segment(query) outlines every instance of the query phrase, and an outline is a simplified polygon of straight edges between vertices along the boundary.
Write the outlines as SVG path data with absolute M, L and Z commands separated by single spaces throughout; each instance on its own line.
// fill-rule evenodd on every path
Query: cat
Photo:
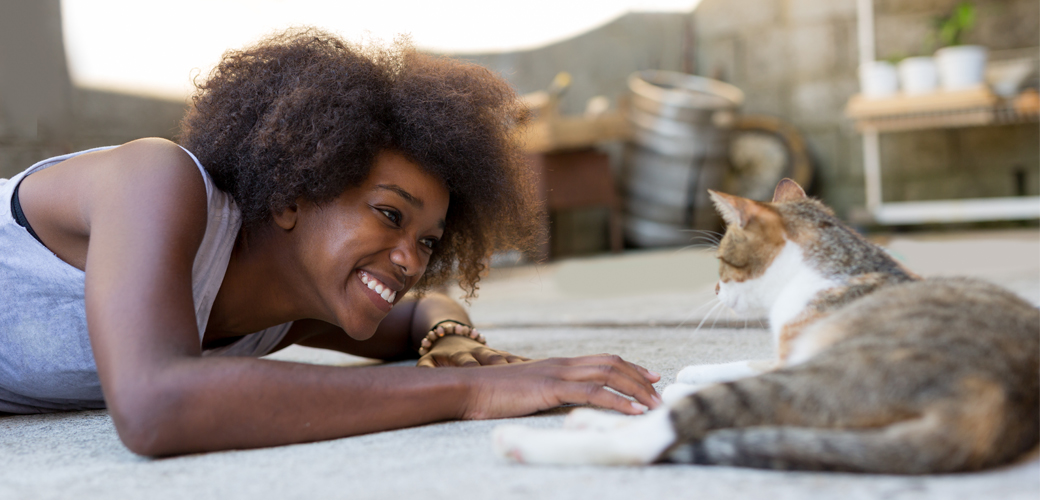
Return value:
M 721 301 L 738 312 L 766 311 L 776 350 L 776 360 L 689 367 L 680 372 L 678 385 L 665 391 L 666 404 L 639 417 L 629 417 L 583 408 L 571 411 L 562 429 L 536 429 L 513 425 L 498 426 L 492 435 L 496 453 L 517 462 L 547 464 L 641 464 L 672 462 L 784 469 L 919 474 L 977 470 L 1007 463 L 1035 447 L 1040 439 L 1040 310 L 999 286 L 968 278 L 922 279 L 842 223 L 823 203 L 808 197 L 797 183 L 785 178 L 776 188 L 772 202 L 760 202 L 712 191 L 710 196 L 728 228 L 717 249 L 721 275 L 715 291 Z

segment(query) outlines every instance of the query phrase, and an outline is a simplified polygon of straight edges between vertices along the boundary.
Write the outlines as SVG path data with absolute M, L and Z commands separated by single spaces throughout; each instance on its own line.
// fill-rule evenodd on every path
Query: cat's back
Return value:
M 847 336 L 820 356 L 820 362 L 830 364 L 837 363 L 854 370 L 899 371 L 908 388 L 917 382 L 929 386 L 951 382 L 962 377 L 982 377 L 1016 392 L 1023 389 L 1033 393 L 1040 389 L 1040 310 L 1008 290 L 985 281 L 968 278 L 934 278 L 886 286 L 849 304 L 822 322 L 821 328 L 844 332 Z
M 835 318 L 843 322 L 853 323 L 866 334 L 895 338 L 926 340 L 933 338 L 946 339 L 961 337 L 983 341 L 1005 338 L 1036 344 L 1040 343 L 1040 310 L 1007 289 L 979 279 L 952 277 L 909 281 L 884 287 L 848 305 Z

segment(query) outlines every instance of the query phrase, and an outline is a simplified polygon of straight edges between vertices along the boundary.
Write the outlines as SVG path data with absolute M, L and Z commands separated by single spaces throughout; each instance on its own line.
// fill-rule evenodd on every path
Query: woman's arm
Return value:
M 607 388 L 629 395 L 648 407 L 658 405 L 652 383 L 659 378 L 614 356 L 561 359 L 488 367 L 431 370 L 399 367 L 351 368 L 319 366 L 244 358 L 201 358 L 191 290 L 191 269 L 205 227 L 206 205 L 204 185 L 191 159 L 173 144 L 135 143 L 107 152 L 88 188 L 92 194 L 85 209 L 91 233 L 86 263 L 86 301 L 89 333 L 105 398 L 120 438 L 132 451 L 149 456 L 276 445 L 319 440 L 416 425 L 445 419 L 519 416 L 566 403 L 591 403 L 633 415 L 642 410 Z
M 363 341 L 353 339 L 337 326 L 318 320 L 305 320 L 295 322 L 286 337 L 277 348 L 283 348 L 294 343 L 310 347 L 329 349 L 354 355 L 385 360 L 417 359 L 420 341 L 436 323 L 448 319 L 454 319 L 466 324 L 471 324 L 468 314 L 459 303 L 440 293 L 429 293 L 421 297 L 408 296 L 397 303 L 380 324 L 372 337 Z
M 277 349 L 296 343 L 306 346 L 334 350 L 354 355 L 390 361 L 419 358 L 418 349 L 423 338 L 430 332 L 432 327 L 445 320 L 455 320 L 465 325 L 471 324 L 468 314 L 460 304 L 441 293 L 430 293 L 420 297 L 410 296 L 399 302 L 381 323 L 372 338 L 362 341 L 353 339 L 337 326 L 317 320 L 296 321 Z M 428 354 L 420 359 L 417 366 L 429 367 L 444 366 L 482 366 L 527 361 L 528 359 L 489 347 L 466 336 L 471 331 L 469 327 L 449 323 L 441 326 L 447 333 L 459 333 L 438 340 Z

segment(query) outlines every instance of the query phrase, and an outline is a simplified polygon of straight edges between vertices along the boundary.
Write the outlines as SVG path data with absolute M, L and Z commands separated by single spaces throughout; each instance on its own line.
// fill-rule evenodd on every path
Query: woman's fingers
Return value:
M 643 405 L 653 409 L 661 404 L 661 398 L 649 380 L 629 363 L 614 355 L 601 355 L 581 358 L 571 358 L 563 360 L 568 364 L 565 374 L 562 378 L 569 381 L 578 381 L 595 382 L 615 390 L 623 394 L 634 398 Z
M 480 366 L 485 363 L 478 361 L 470 351 L 459 351 L 452 354 L 448 357 L 448 362 L 440 366 L 472 367 L 475 366 Z
M 633 398 L 646 407 L 655 408 L 661 403 L 660 397 L 654 388 L 643 377 L 632 370 L 628 371 L 621 370 L 614 366 L 606 364 L 598 365 L 584 365 L 568 367 L 568 372 L 565 376 L 566 381 L 585 382 L 592 382 L 602 387 L 608 387 Z
M 474 355 L 481 365 L 493 365 L 519 363 L 530 361 L 530 359 L 512 354 L 507 352 L 485 347 L 474 351 Z
M 661 375 L 636 364 L 625 361 L 618 356 L 604 353 L 605 354 L 601 354 L 572 359 L 578 360 L 586 358 L 605 358 L 619 361 L 627 365 L 637 372 L 641 377 L 646 379 L 651 383 L 655 383 L 661 380 Z
M 652 383 L 659 380 L 660 376 L 632 363 L 623 360 L 620 356 L 608 354 L 599 354 L 601 355 L 586 356 L 575 358 L 563 358 L 564 362 L 571 366 L 594 365 L 610 365 L 638 382 L 656 395 L 656 391 L 653 388 Z
M 602 385 L 592 382 L 569 382 L 560 384 L 557 394 L 562 403 L 591 404 L 603 408 L 615 410 L 628 415 L 637 415 L 642 414 L 646 411 L 647 407 L 608 390 Z

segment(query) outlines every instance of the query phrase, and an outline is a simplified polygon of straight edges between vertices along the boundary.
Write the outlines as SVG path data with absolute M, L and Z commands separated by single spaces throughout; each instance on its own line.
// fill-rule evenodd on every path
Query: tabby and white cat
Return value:
M 771 363 L 746 362 L 690 367 L 680 372 L 678 388 L 668 390 L 665 406 L 637 418 L 586 409 L 572 411 L 563 429 L 535 429 L 519 426 L 498 426 L 492 436 L 497 453 L 518 462 L 552 464 L 643 464 L 665 461 L 781 469 L 827 470 L 915 474 L 975 470 L 1008 462 L 1036 446 L 1040 437 L 1040 310 L 1008 291 L 979 280 L 950 278 L 922 280 L 840 222 L 827 207 L 808 197 L 796 183 L 786 179 L 778 185 L 771 204 L 714 192 L 710 193 L 728 228 L 717 250 L 721 278 L 715 290 L 722 302 L 739 312 L 766 310 L 778 355 Z

